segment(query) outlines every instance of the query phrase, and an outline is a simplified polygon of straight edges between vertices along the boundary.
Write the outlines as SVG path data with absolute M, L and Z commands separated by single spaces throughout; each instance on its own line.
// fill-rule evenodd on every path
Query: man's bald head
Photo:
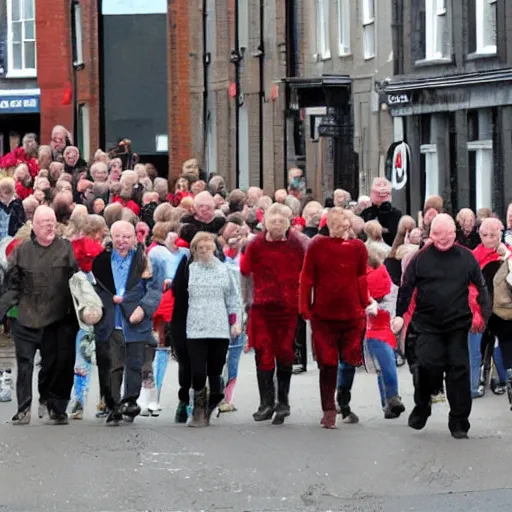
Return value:
M 42 246 L 47 247 L 54 241 L 56 233 L 56 216 L 53 209 L 45 205 L 41 205 L 35 211 L 33 219 L 33 229 L 37 242 Z
M 135 228 L 133 224 L 128 221 L 120 220 L 113 223 L 111 230 L 111 235 L 114 249 L 120 256 L 125 257 L 136 245 L 136 237 Z
M 432 230 L 436 228 L 437 227 L 442 227 L 447 229 L 451 229 L 455 230 L 456 228 L 455 222 L 451 216 L 447 214 L 443 213 L 439 214 L 433 219 L 431 227 Z
M 447 251 L 454 245 L 456 237 L 456 226 L 454 220 L 447 214 L 441 213 L 434 218 L 431 225 L 430 237 L 436 248 L 441 251 Z

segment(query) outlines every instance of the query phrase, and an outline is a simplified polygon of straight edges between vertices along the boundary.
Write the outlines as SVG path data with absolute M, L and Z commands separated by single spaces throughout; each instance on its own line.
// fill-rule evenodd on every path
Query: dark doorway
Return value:
M 26 133 L 35 133 L 39 139 L 40 127 L 40 114 L 2 114 L 0 117 L 0 139 L 2 139 L 0 150 L 0 156 L 6 154 L 10 151 L 9 144 L 9 134 L 13 132 L 20 134 L 20 141 Z M 50 142 L 48 141 L 38 141 L 40 143 Z
M 167 179 L 169 174 L 169 158 L 168 154 L 158 154 L 148 155 L 144 154 L 139 156 L 141 163 L 150 163 L 154 165 L 158 172 L 158 175 Z

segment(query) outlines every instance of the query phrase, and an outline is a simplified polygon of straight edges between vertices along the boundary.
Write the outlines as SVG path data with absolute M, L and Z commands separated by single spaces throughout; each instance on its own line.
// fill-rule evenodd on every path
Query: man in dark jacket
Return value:
M 472 325 L 472 316 L 468 301 L 470 283 L 475 285 L 479 293 L 478 300 L 485 323 L 491 314 L 489 293 L 478 263 L 471 252 L 455 244 L 456 228 L 453 219 L 446 214 L 439 214 L 432 222 L 430 237 L 433 241 L 418 253 L 407 267 L 397 301 L 397 317 L 393 321 L 393 329 L 396 333 L 403 324 L 402 318 L 408 309 L 415 289 L 417 291 L 415 312 L 413 318 L 415 329 L 418 333 L 416 344 L 417 367 L 415 377 L 415 406 L 409 418 L 409 427 L 419 430 L 423 429 L 431 412 L 431 396 L 443 374 L 446 373 L 446 388 L 450 409 L 448 426 L 453 437 L 460 439 L 466 438 L 470 427 L 469 419 L 472 403 L 468 343 L 468 332 Z
M 56 236 L 56 220 L 54 211 L 46 206 L 39 206 L 36 211 L 33 220 L 32 239 L 21 244 L 12 254 L 7 275 L 8 288 L 0 301 L 0 320 L 13 305 L 18 307 L 18 317 L 12 321 L 12 333 L 15 345 L 18 370 L 16 386 L 18 409 L 12 420 L 13 425 L 24 425 L 30 423 L 30 413 L 32 398 L 32 379 L 35 353 L 39 347 L 42 358 L 42 364 L 39 376 L 40 409 L 39 416 L 43 417 L 46 407 L 53 424 L 68 424 L 66 411 L 74 379 L 75 343 L 78 326 L 69 287 L 69 279 L 78 269 L 70 242 Z
M 392 184 L 385 178 L 380 177 L 375 179 L 372 185 L 371 195 L 372 205 L 363 211 L 361 216 L 365 222 L 372 220 L 377 220 L 383 228 L 383 241 L 391 247 L 397 232 L 398 224 L 402 215 L 401 211 L 391 205 Z
M 95 332 L 97 359 L 101 386 L 109 413 L 106 421 L 110 424 L 117 424 L 124 416 L 133 419 L 140 413 L 140 408 L 137 404 L 141 386 L 141 373 L 144 360 L 144 352 L 146 344 L 156 344 L 152 332 L 152 317 L 158 306 L 161 298 L 163 281 L 156 268 L 152 270 L 142 245 L 136 245 L 136 233 L 133 225 L 125 221 L 117 221 L 111 227 L 112 246 L 108 246 L 105 251 L 95 258 L 92 269 L 96 282 L 96 290 L 103 303 L 103 319 L 96 325 Z M 125 374 L 124 396 L 121 400 L 121 383 Z

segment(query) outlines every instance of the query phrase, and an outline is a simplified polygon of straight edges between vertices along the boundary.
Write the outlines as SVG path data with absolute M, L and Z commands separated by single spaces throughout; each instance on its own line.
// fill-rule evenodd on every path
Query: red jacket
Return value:
M 101 243 L 88 237 L 82 237 L 71 242 L 76 260 L 80 269 L 84 272 L 90 272 L 92 269 L 92 263 L 95 257 L 102 253 L 104 249 Z
M 124 208 L 125 207 L 131 210 L 138 216 L 140 215 L 140 207 L 135 201 L 131 200 L 126 200 L 122 198 L 118 195 L 115 195 L 112 200 L 112 202 L 122 204 Z
M 375 316 L 368 315 L 367 320 L 366 338 L 371 339 L 376 339 L 385 342 L 395 349 L 397 344 L 395 336 L 391 330 L 390 324 L 391 320 L 391 316 L 389 312 L 379 308 L 378 314 Z M 392 293 L 392 281 L 385 266 L 382 265 L 376 269 L 368 267 L 367 271 L 368 291 L 371 297 L 378 302 Z
M 318 235 L 312 239 L 307 250 L 304 265 L 300 279 L 300 312 L 307 320 L 312 314 L 321 319 L 337 321 L 347 321 L 364 317 L 366 308 L 370 302 L 368 291 L 366 270 L 367 266 L 368 254 L 364 243 L 359 240 L 345 240 Z
M 299 278 L 303 263 L 305 248 L 301 239 L 293 231 L 289 231 L 288 238 L 282 241 L 267 241 L 264 233 L 259 233 L 247 247 L 244 257 L 240 260 L 240 269 L 243 276 L 252 276 L 253 288 L 253 306 L 271 306 L 281 308 L 289 312 L 298 312 L 299 302 L 298 298 L 299 286 Z

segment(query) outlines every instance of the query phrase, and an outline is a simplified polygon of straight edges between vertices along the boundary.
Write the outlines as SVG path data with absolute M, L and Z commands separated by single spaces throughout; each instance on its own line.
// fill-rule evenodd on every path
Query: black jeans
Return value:
M 175 336 L 172 339 L 172 347 L 176 355 L 178 362 L 178 376 L 179 386 L 178 397 L 181 402 L 188 403 L 190 402 L 189 392 L 192 382 L 192 375 L 191 371 L 187 340 L 181 337 Z
M 200 391 L 206 386 L 206 378 L 209 377 L 210 388 L 210 392 L 221 392 L 222 383 L 220 378 L 224 366 L 226 362 L 226 357 L 229 343 L 229 339 L 190 339 L 187 341 L 192 377 L 192 386 L 195 391 Z
M 114 330 L 108 340 L 109 350 L 110 376 L 109 383 L 105 395 L 105 399 L 107 407 L 112 410 L 121 403 L 136 403 L 139 396 L 142 382 L 142 369 L 144 361 L 144 352 L 146 344 L 143 342 L 126 342 L 121 330 Z M 121 387 L 124 378 L 124 393 L 121 400 Z
M 41 367 L 38 380 L 38 387 L 41 403 L 47 403 L 48 409 L 60 414 L 65 413 L 68 405 L 74 380 L 75 342 L 78 328 L 76 319 L 73 314 L 42 329 L 30 329 L 19 324 L 17 320 L 12 321 L 12 333 L 15 345 L 17 364 L 17 374 L 16 389 L 19 413 L 30 408 L 32 401 L 32 384 L 35 354 L 38 348 L 41 354 Z
M 424 410 L 430 409 L 431 395 L 436 392 L 443 374 L 446 373 L 446 394 L 450 406 L 449 423 L 450 430 L 462 430 L 467 432 L 470 428 L 469 417 L 472 406 L 468 342 L 468 329 L 460 329 L 440 334 L 419 333 L 416 343 L 417 366 L 415 378 L 415 392 L 414 399 L 417 406 Z
M 294 365 L 300 365 L 304 370 L 307 369 L 307 325 L 305 320 L 300 315 L 299 318 L 295 341 L 295 360 Z
M 489 321 L 489 329 L 498 339 L 502 355 L 503 363 L 506 370 L 512 369 L 512 320 L 504 320 L 493 313 Z

